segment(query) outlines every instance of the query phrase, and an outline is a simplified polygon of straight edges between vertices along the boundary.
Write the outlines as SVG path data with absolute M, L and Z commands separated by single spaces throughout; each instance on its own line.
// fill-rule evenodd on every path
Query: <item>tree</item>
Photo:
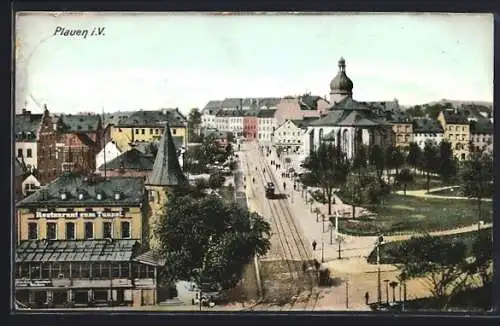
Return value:
M 467 283 L 468 278 L 470 274 L 466 272 L 468 264 L 466 258 L 466 246 L 463 242 L 455 240 L 451 241 L 445 240 L 441 237 L 433 237 L 427 234 L 426 236 L 412 237 L 410 240 L 402 242 L 400 252 L 401 252 L 402 272 L 408 278 L 423 278 L 426 280 L 425 284 L 435 298 L 439 300 L 445 308 L 455 293 L 463 290 Z
M 188 137 L 190 141 L 198 140 L 199 132 L 202 122 L 202 117 L 201 113 L 198 108 L 192 108 L 188 116 L 188 127 L 189 133 Z
M 233 143 L 235 139 L 235 137 L 233 133 L 231 132 L 227 132 L 227 140 L 228 144 Z
M 313 213 L 317 214 L 316 215 L 316 222 L 319 222 L 319 214 L 321 214 L 321 210 L 317 207 L 313 210 Z
M 311 152 L 310 156 L 305 161 L 304 168 L 310 171 L 315 177 L 326 196 L 328 200 L 328 214 L 331 215 L 331 207 L 334 187 L 344 182 L 349 169 L 349 163 L 345 154 L 338 148 L 332 144 L 321 143 L 317 150 Z
M 221 188 L 225 181 L 225 177 L 222 174 L 218 173 L 214 173 L 210 175 L 208 182 L 209 186 L 213 189 L 216 189 Z
M 407 185 L 410 183 L 412 183 L 414 180 L 413 176 L 410 170 L 408 169 L 402 169 L 396 177 L 396 181 L 400 184 L 402 184 L 404 188 L 404 196 L 406 196 Z
M 405 160 L 404 153 L 397 147 L 393 146 L 389 146 L 386 151 L 386 156 L 385 160 L 387 167 L 389 171 L 393 169 L 395 170 L 395 171 L 396 176 L 399 172 L 399 170 L 403 165 Z M 388 171 L 388 181 L 389 183 L 390 174 Z
M 493 247 L 492 236 L 491 232 L 478 232 L 478 235 L 475 240 L 473 244 L 472 249 L 474 260 L 472 264 L 472 272 L 478 273 L 480 276 L 482 281 L 482 285 L 485 286 L 492 282 L 492 271 Z
M 456 163 L 454 159 L 452 150 L 451 145 L 448 141 L 444 140 L 439 144 L 438 163 L 437 171 L 441 178 L 444 182 L 448 182 L 455 176 L 457 172 L 457 168 Z
M 352 207 L 352 218 L 355 219 L 355 208 L 363 203 L 363 190 L 360 175 L 350 174 L 347 178 L 344 188 L 342 188 L 342 195 L 343 199 L 347 200 Z
M 356 151 L 353 160 L 352 166 L 353 170 L 358 171 L 365 169 L 368 165 L 368 151 L 367 146 L 361 144 Z
M 409 145 L 409 151 L 407 157 L 407 163 L 416 171 L 418 165 L 421 160 L 422 156 L 422 152 L 420 147 L 419 147 L 417 143 L 413 142 L 412 141 Z
M 462 179 L 462 188 L 465 195 L 470 198 L 476 200 L 478 211 L 478 217 L 480 220 L 482 215 L 481 208 L 482 198 L 493 196 L 493 159 L 491 155 L 487 153 L 477 152 L 472 154 L 471 160 L 465 162 L 461 177 Z
M 265 255 L 270 247 L 270 226 L 262 217 L 255 213 L 250 213 L 242 209 L 235 204 L 227 204 L 216 196 L 211 195 L 203 198 L 195 199 L 189 196 L 180 197 L 176 196 L 171 197 L 164 215 L 155 226 L 154 231 L 157 235 L 160 243 L 154 253 L 166 260 L 165 267 L 160 270 L 160 276 L 171 282 L 179 280 L 194 280 L 200 285 L 206 283 L 224 289 L 232 288 L 240 279 L 244 267 L 254 255 Z
M 426 188 L 428 193 L 430 189 L 430 181 L 431 173 L 434 173 L 436 171 L 437 161 L 438 152 L 436 147 L 435 142 L 428 140 L 425 144 L 421 162 L 421 166 L 426 175 Z
M 383 149 L 378 145 L 375 145 L 371 148 L 369 157 L 370 165 L 374 167 L 376 170 L 379 180 L 383 181 L 382 180 L 383 173 L 386 166 L 385 158 Z

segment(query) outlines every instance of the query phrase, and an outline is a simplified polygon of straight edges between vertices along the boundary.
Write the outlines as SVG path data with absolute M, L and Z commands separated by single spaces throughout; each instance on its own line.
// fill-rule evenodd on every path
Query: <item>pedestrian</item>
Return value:
M 368 305 L 369 303 L 369 294 L 367 291 L 365 294 L 365 304 Z
M 252 183 L 255 183 L 255 178 L 253 177 L 252 179 Z
M 286 184 L 287 183 L 283 182 L 283 189 L 286 190 Z
M 312 243 L 313 251 L 317 250 L 316 249 L 317 243 L 314 239 Z

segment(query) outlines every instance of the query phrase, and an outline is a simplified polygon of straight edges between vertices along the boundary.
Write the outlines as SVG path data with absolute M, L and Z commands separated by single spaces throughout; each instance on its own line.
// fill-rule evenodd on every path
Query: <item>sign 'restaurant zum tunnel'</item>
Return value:
M 52 212 L 36 211 L 35 218 L 55 219 L 62 218 L 120 218 L 125 216 L 123 211 L 112 212 L 96 211 L 74 212 L 75 211 L 67 212 Z

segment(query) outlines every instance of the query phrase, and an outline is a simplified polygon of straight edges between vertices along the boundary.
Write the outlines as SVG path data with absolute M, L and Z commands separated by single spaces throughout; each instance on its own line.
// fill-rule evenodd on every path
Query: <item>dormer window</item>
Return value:
M 67 199 L 67 195 L 66 192 L 61 192 L 60 195 L 61 200 L 66 200 Z
M 84 198 L 84 194 L 83 193 L 79 193 L 78 196 L 78 200 L 83 200 Z
M 115 192 L 114 197 L 115 200 L 120 200 L 121 199 L 121 195 L 120 192 Z
M 101 193 L 97 193 L 96 197 L 98 201 L 99 200 L 102 200 L 102 194 Z

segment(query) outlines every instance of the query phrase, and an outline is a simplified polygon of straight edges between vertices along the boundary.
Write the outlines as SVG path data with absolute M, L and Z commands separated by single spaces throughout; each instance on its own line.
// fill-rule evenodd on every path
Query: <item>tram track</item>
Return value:
M 289 287 L 285 292 L 283 288 L 278 295 L 282 301 L 286 297 L 290 297 L 287 303 L 281 304 L 279 310 L 312 310 L 316 305 L 319 298 L 319 294 L 316 290 L 316 282 L 317 282 L 313 257 L 311 252 L 309 252 L 301 234 L 301 230 L 297 225 L 292 212 L 287 202 L 287 199 L 266 199 L 265 201 L 271 213 L 272 221 L 280 248 L 280 258 L 286 267 L 287 271 L 291 278 Z M 260 167 L 256 171 L 256 175 L 261 183 L 273 182 L 276 188 L 280 189 L 277 178 L 272 171 L 272 167 L 267 161 L 262 152 L 258 151 L 259 158 L 264 168 L 264 172 Z M 250 309 L 254 311 L 259 310 L 271 310 L 268 303 L 264 303 L 257 305 Z M 246 159 L 247 172 L 250 172 L 250 165 Z M 306 267 L 304 272 L 303 267 L 304 262 Z

